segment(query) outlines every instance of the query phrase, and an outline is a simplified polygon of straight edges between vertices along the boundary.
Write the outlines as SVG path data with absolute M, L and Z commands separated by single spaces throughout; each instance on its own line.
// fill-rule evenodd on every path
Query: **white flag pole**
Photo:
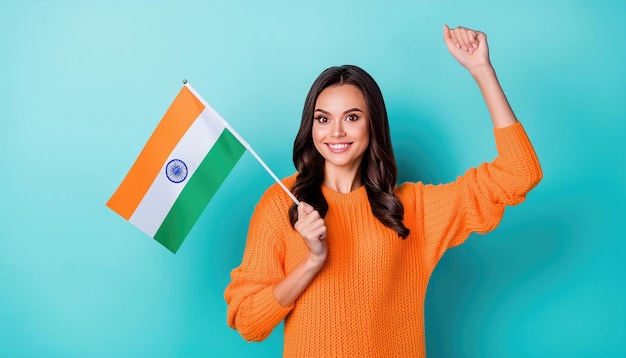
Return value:
M 275 181 L 285 192 L 293 200 L 296 205 L 299 205 L 299 201 L 266 164 L 251 147 L 249 143 L 242 138 L 229 124 L 228 122 L 223 119 L 219 113 L 202 98 L 188 82 L 187 80 L 183 80 L 184 85 L 198 98 L 205 107 L 208 110 L 219 120 L 223 123 L 223 124 L 233 135 L 256 159 L 271 176 Z

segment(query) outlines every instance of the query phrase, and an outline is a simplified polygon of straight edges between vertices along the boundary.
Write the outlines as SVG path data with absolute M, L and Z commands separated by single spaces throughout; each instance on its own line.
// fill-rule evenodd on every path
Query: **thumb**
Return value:
M 481 32 L 479 32 L 479 34 L 477 36 L 477 40 L 478 40 L 480 45 L 484 45 L 488 46 L 487 41 L 487 35 L 485 33 Z
M 298 206 L 298 216 L 299 218 L 303 218 L 307 216 L 314 211 L 314 208 L 310 205 L 302 201 L 301 200 Z
M 489 53 L 489 47 L 486 34 L 482 32 L 478 32 L 476 38 L 478 42 L 479 48 L 481 48 L 483 52 L 487 54 L 488 57 Z

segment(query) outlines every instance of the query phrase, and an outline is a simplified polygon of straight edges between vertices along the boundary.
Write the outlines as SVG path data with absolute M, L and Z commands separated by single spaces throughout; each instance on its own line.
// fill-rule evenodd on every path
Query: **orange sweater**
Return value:
M 469 170 L 454 182 L 442 185 L 425 185 L 421 183 L 406 183 L 396 187 L 396 195 L 405 206 L 404 223 L 410 230 L 410 235 L 403 241 L 395 232 L 382 224 L 373 216 L 364 186 L 346 195 L 323 187 L 323 193 L 330 206 L 325 221 L 327 228 L 328 256 L 324 266 L 296 302 L 289 307 L 280 306 L 273 294 L 274 285 L 304 259 L 307 251 L 302 239 L 289 223 L 287 211 L 292 202 L 276 183 L 268 189 L 256 207 L 250 223 L 246 247 L 241 265 L 231 272 L 232 281 L 224 292 L 228 306 L 228 324 L 248 340 L 264 340 L 284 318 L 284 357 L 425 357 L 424 304 L 429 278 L 439 260 L 448 248 L 461 244 L 472 232 L 485 233 L 495 228 L 501 219 L 506 205 L 514 205 L 523 201 L 526 194 L 541 180 L 542 172 L 534 151 L 521 125 L 517 124 L 494 131 L 499 156 L 494 161 Z M 294 183 L 295 175 L 283 180 L 288 188 Z

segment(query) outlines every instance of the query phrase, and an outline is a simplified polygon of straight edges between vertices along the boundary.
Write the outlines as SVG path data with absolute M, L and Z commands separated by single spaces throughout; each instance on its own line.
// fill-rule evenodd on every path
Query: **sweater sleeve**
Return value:
M 495 229 L 503 216 L 505 206 L 520 204 L 525 198 L 527 193 L 538 184 L 542 177 L 542 171 L 534 150 L 520 122 L 504 128 L 494 129 L 495 140 L 498 153 L 498 157 L 493 161 L 471 169 L 451 183 L 440 185 L 425 185 L 423 192 L 423 226 L 426 251 L 431 254 L 431 264 L 435 265 L 447 249 L 462 244 L 472 232 L 483 234 Z
M 279 228 L 284 226 L 277 225 L 278 217 L 286 217 L 286 215 L 276 215 L 276 208 L 271 199 L 272 190 L 268 190 L 255 209 L 250 222 L 246 245 L 241 265 L 231 272 L 231 281 L 225 291 L 224 296 L 228 306 L 227 313 L 227 322 L 230 327 L 239 331 L 243 338 L 249 341 L 260 341 L 266 338 L 291 310 L 294 306 L 284 307 L 275 299 L 273 292 L 274 285 L 285 276 L 283 261 L 285 252 Z

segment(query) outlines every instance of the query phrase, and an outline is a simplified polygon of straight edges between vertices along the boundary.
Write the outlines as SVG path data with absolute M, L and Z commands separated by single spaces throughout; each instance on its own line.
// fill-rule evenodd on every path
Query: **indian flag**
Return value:
M 245 151 L 247 144 L 212 107 L 201 98 L 189 84 L 185 84 L 159 123 L 123 181 L 108 202 L 107 206 L 174 253 L 178 250 L 183 241 L 194 225 L 209 202 Z

